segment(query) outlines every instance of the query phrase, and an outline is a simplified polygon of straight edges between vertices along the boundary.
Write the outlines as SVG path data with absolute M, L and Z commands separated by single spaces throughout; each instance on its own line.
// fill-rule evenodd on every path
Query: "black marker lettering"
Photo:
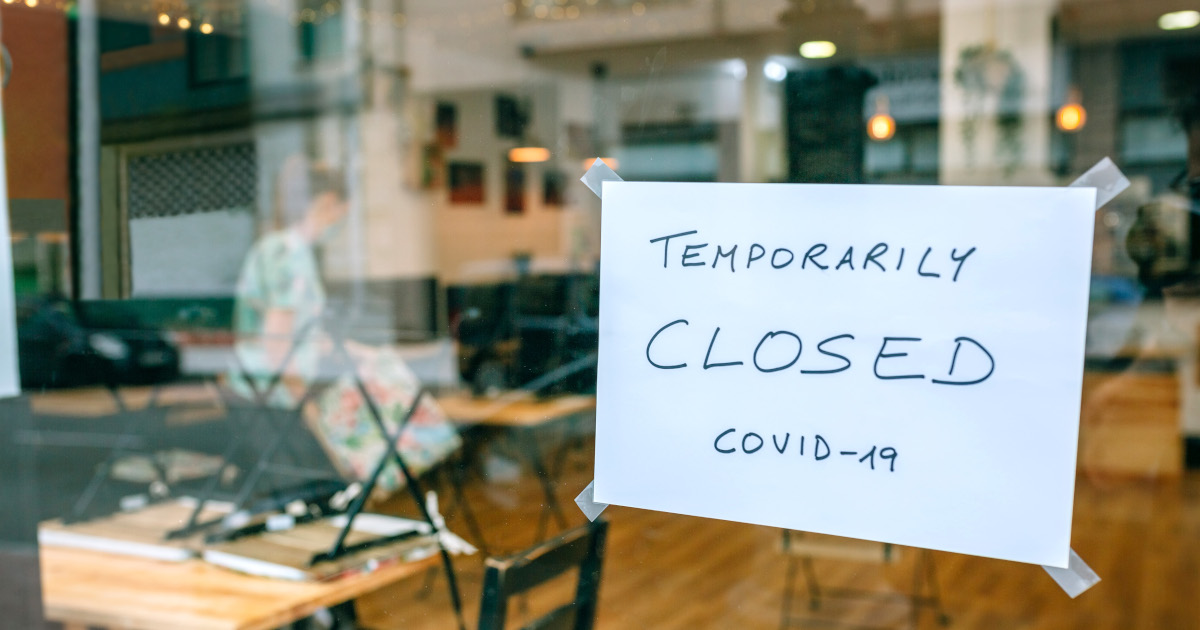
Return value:
M 686 363 L 668 366 L 660 365 L 650 358 L 650 349 L 656 338 L 660 334 L 668 328 L 677 324 L 689 325 L 687 320 L 680 319 L 671 322 L 659 329 L 651 338 L 646 348 L 646 357 L 649 363 L 655 367 L 661 369 L 677 369 L 687 367 Z
M 931 277 L 940 277 L 940 273 L 932 272 L 927 273 L 923 271 L 923 267 L 927 257 L 931 252 L 932 248 L 928 247 L 919 264 L 918 269 L 918 273 L 920 276 Z
M 785 267 L 793 262 L 794 258 L 794 254 L 789 250 L 785 248 L 776 248 L 772 254 L 771 261 L 772 267 L 779 269 Z M 781 265 L 776 263 L 776 257 L 781 252 L 786 252 L 789 257 L 787 261 Z
M 765 248 L 759 244 L 755 243 L 750 246 L 750 250 L 746 268 L 749 269 L 751 263 L 764 257 L 766 252 Z M 759 254 L 755 257 L 755 248 L 759 250 Z
M 753 357 L 753 363 L 758 370 L 765 373 L 780 371 L 794 365 L 800 357 L 802 350 L 802 343 L 800 337 L 789 331 L 772 331 L 763 336 L 755 349 Z M 790 362 L 784 365 L 772 368 L 764 368 L 757 362 L 757 356 L 763 344 L 778 335 L 784 335 L 792 337 L 797 343 L 797 348 L 796 353 Z
M 886 243 L 879 243 L 872 247 L 863 262 L 863 270 L 867 269 L 868 264 L 873 263 L 882 271 L 886 271 L 883 265 L 876 260 L 877 257 L 882 255 L 887 252 L 888 246 Z
M 926 376 L 919 374 L 893 375 L 881 376 L 878 370 L 878 365 L 881 359 L 901 357 L 908 356 L 905 352 L 885 354 L 886 347 L 889 342 L 917 342 L 922 340 L 919 338 L 897 337 L 884 337 L 882 344 L 874 364 L 874 373 L 877 378 L 883 380 L 908 379 L 922 379 Z
M 952 248 L 951 259 L 957 261 L 958 265 L 955 271 L 952 281 L 955 283 L 965 261 L 970 255 L 976 251 L 976 247 L 971 247 L 967 252 L 962 255 L 962 257 L 957 257 L 957 250 Z
M 689 266 L 705 266 L 703 262 L 687 262 L 689 258 L 699 257 L 699 253 L 688 253 L 694 249 L 698 250 L 707 246 L 707 243 L 696 245 L 689 245 L 685 246 L 684 254 L 682 255 L 681 262 L 682 266 L 686 267 Z
M 720 329 L 718 326 L 714 331 L 704 362 L 703 369 L 707 370 L 711 368 L 728 366 L 743 365 L 743 361 L 737 361 L 721 363 L 710 363 L 709 360 L 711 352 L 717 338 Z
M 800 446 L 799 453 L 802 457 L 804 454 L 805 436 L 802 435 L 800 439 Z
M 972 385 L 980 383 L 988 379 L 993 374 L 995 367 L 995 362 L 994 358 L 983 345 L 973 339 L 963 336 L 955 339 L 956 343 L 956 347 L 948 374 L 953 375 L 957 357 L 963 341 L 970 342 L 983 351 L 989 360 L 990 364 L 988 372 L 982 377 L 975 380 L 967 381 L 950 381 L 935 379 L 931 379 L 931 382 L 946 385 Z
M 874 471 L 875 452 L 877 447 L 872 446 L 871 450 L 861 458 L 858 460 L 860 464 L 861 463 L 869 459 L 870 468 Z
M 785 437 L 782 447 L 779 443 L 777 439 L 777 435 L 773 434 L 772 437 L 774 445 L 777 451 L 781 454 L 785 452 L 788 443 L 790 439 L 790 433 L 785 433 Z
M 819 243 L 812 246 L 805 255 L 801 268 L 804 269 L 807 262 L 811 260 L 815 266 L 823 270 L 827 269 L 828 265 L 822 265 L 818 260 L 817 262 L 816 257 L 821 255 L 827 251 L 827 247 L 824 243 Z
M 744 453 L 751 454 L 756 452 L 762 448 L 764 444 L 763 438 L 757 434 L 752 432 L 749 432 L 743 436 L 742 443 L 742 450 Z M 752 449 L 747 449 L 746 442 L 752 436 L 758 440 L 758 445 Z
M 669 240 L 672 238 L 689 235 L 698 233 L 696 230 L 693 230 L 684 232 L 660 237 L 648 241 L 652 244 L 659 241 L 664 241 L 664 268 L 668 267 L 668 254 Z
M 840 262 L 835 266 L 835 271 L 841 268 L 841 266 L 848 264 L 851 270 L 855 269 L 852 259 L 853 253 L 853 248 L 851 245 L 847 250 Z
M 831 452 L 829 445 L 823 437 L 819 434 L 815 436 L 816 444 L 814 448 L 814 456 L 817 461 L 823 460 L 829 457 Z M 822 445 L 824 446 L 825 452 L 824 456 L 820 454 Z
M 842 334 L 823 340 L 818 344 L 817 349 L 820 353 L 824 355 L 841 359 L 845 364 L 838 368 L 826 370 L 801 370 L 801 374 L 831 374 L 840 372 L 849 369 L 851 365 L 851 361 L 845 356 L 832 352 L 828 351 L 823 348 L 825 344 L 840 339 L 845 338 L 854 339 L 853 335 L 849 334 Z
M 717 452 L 725 454 L 732 453 L 737 449 L 732 447 L 727 449 L 720 448 L 719 443 L 720 440 L 727 435 L 735 432 L 735 429 L 731 428 L 718 435 L 714 442 L 714 447 Z
M 905 250 L 905 248 L 901 248 L 898 263 L 896 269 L 898 271 L 900 270 L 903 262 Z
M 715 269 L 719 261 L 723 256 L 727 256 L 729 259 L 731 272 L 735 272 L 734 265 L 734 255 L 737 249 L 737 245 L 734 245 L 733 248 L 726 253 L 722 253 L 723 250 L 719 244 L 717 247 L 717 252 L 712 265 L 714 269 Z

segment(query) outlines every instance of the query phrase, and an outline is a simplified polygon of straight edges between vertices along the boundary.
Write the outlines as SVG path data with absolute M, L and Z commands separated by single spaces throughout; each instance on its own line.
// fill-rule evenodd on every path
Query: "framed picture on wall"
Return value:
M 546 170 L 543 175 L 543 204 L 548 207 L 560 207 L 564 205 L 565 176 L 561 171 L 551 170 Z
M 499 94 L 495 98 L 495 127 L 496 135 L 503 138 L 520 138 L 523 134 L 526 121 L 526 117 L 517 98 L 510 95 Z
M 526 177 L 524 164 L 509 162 L 506 167 L 505 180 L 505 211 L 509 214 L 522 214 L 525 210 L 525 185 Z
M 436 144 L 444 148 L 453 148 L 457 146 L 457 108 L 453 103 L 445 102 L 437 102 L 435 109 Z
M 462 204 L 480 204 L 484 202 L 484 164 L 475 162 L 450 162 L 447 167 L 447 183 L 449 190 L 449 199 L 451 203 Z

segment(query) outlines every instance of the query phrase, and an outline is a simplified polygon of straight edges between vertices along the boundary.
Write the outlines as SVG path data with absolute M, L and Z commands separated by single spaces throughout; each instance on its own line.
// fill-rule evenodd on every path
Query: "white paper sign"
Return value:
M 18 343 L 16 325 L 12 251 L 8 217 L 9 211 L 6 171 L 2 106 L 0 106 L 0 213 L 0 277 L 0 398 L 14 397 L 20 394 L 20 383 L 18 363 Z
M 599 502 L 901 544 L 1060 567 L 1068 561 L 1096 189 L 604 182 L 603 190 L 601 288 L 595 499 Z

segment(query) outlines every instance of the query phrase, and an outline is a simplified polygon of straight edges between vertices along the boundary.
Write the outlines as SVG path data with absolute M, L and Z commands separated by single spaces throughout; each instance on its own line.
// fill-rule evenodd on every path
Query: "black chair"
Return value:
M 478 630 L 504 630 L 509 600 L 577 567 L 579 572 L 574 600 L 529 623 L 523 630 L 590 630 L 594 626 L 607 528 L 607 521 L 599 520 L 587 525 L 574 529 L 523 552 L 502 558 L 488 558 L 486 564 Z

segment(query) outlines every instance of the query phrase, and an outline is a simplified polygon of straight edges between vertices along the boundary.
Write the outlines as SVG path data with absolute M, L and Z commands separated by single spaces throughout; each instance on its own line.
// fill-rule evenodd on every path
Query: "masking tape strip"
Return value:
M 623 181 L 621 177 L 614 172 L 603 160 L 596 158 L 593 162 L 591 166 L 580 179 L 597 197 L 602 197 L 602 183 L 605 181 Z
M 598 158 L 593 161 L 591 166 L 580 179 L 597 197 L 602 197 L 602 182 L 607 181 L 624 181 L 602 160 Z M 574 500 L 589 521 L 595 521 L 608 506 L 608 504 L 598 503 L 594 500 L 594 481 L 591 481 L 586 487 Z
M 599 503 L 594 500 L 594 480 L 587 485 L 587 487 L 576 497 L 575 501 L 586 517 L 591 521 L 595 521 L 608 506 L 610 504 Z
M 1046 571 L 1073 600 L 1078 596 L 1099 582 L 1101 578 L 1087 565 L 1075 551 L 1071 548 L 1068 565 L 1066 569 L 1047 566 L 1042 566 Z
M 1131 185 L 1128 180 L 1110 158 L 1105 157 L 1069 185 L 1075 187 L 1093 187 L 1097 188 L 1096 207 L 1097 211 Z M 1082 559 L 1075 551 L 1071 548 L 1067 569 L 1042 565 L 1044 569 L 1071 598 L 1075 598 L 1102 580 Z
M 1131 185 L 1130 182 L 1110 158 L 1105 157 L 1069 185 L 1073 187 L 1093 187 L 1097 188 L 1096 207 L 1097 211 Z

